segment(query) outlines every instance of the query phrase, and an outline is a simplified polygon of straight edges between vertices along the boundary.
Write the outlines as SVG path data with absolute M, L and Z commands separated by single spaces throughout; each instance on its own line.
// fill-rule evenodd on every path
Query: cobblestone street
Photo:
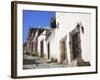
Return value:
M 63 64 L 61 64 L 57 62 L 47 63 L 47 59 L 34 56 L 24 55 L 23 64 L 23 69 L 33 69 L 46 68 L 52 68 L 63 67 L 67 67 L 69 65 Z

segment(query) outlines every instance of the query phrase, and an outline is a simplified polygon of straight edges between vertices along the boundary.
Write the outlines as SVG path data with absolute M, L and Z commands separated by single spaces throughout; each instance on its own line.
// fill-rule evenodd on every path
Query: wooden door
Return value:
M 48 59 L 50 59 L 50 44 L 48 43 L 47 47 L 48 45 Z
M 43 39 L 40 43 L 41 53 L 40 57 L 44 57 L 44 52 L 43 47 L 44 49 L 43 41 Z
M 79 47 L 80 49 L 79 44 L 78 37 L 78 33 L 77 33 L 73 35 L 72 38 L 72 47 L 73 59 L 74 59 L 78 58 L 79 54 Z
M 66 58 L 66 44 L 65 40 L 61 40 L 63 41 L 60 41 L 60 49 L 61 51 L 60 58 L 61 56 L 60 60 L 61 58 L 60 62 L 62 63 Z

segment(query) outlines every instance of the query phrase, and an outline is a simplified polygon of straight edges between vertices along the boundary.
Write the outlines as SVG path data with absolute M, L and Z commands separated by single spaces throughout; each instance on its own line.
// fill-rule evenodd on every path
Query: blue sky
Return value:
M 27 10 L 23 10 L 23 42 L 26 42 L 27 40 L 27 35 L 30 27 L 33 28 L 31 27 L 35 28 L 39 28 L 37 27 L 44 28 L 51 26 L 50 25 L 50 21 L 52 17 L 56 16 L 55 12 L 47 11 L 39 11 Z

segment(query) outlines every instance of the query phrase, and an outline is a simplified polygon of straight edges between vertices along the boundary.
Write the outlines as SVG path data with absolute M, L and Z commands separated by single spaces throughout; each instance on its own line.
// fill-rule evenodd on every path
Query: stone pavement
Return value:
M 34 69 L 47 68 L 55 68 L 64 67 L 68 67 L 68 65 L 59 63 L 57 62 L 47 63 L 47 59 L 34 56 L 24 55 L 23 58 L 24 58 L 23 61 L 23 69 Z

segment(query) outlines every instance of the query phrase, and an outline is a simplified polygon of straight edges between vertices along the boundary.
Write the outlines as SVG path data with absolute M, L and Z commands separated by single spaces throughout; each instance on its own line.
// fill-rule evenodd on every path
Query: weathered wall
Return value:
M 47 44 L 45 40 L 46 36 L 45 35 L 44 36 L 45 32 L 44 30 L 38 38 L 38 53 L 40 57 L 41 54 L 41 50 L 40 43 L 43 39 L 43 45 L 44 45 L 43 49 L 44 53 L 44 57 L 48 58 L 47 57 Z
M 67 35 L 66 43 L 67 45 L 67 55 L 69 63 L 70 61 L 70 54 L 69 39 L 69 33 L 76 27 L 77 23 L 81 22 L 84 27 L 84 33 L 83 35 L 81 31 L 81 43 L 82 47 L 81 45 L 82 49 L 82 58 L 87 61 L 90 61 L 91 55 L 91 43 L 90 45 L 91 37 L 90 35 L 91 33 L 89 29 L 91 29 L 90 26 L 91 28 L 90 23 L 92 23 L 88 21 L 92 21 L 90 19 L 90 14 L 82 14 L 68 13 L 56 13 L 57 23 L 59 23 L 59 28 L 55 29 L 53 33 L 50 37 L 49 39 L 50 43 L 51 56 L 57 57 L 59 62 L 60 60 L 60 41 L 63 37 L 64 38 L 65 35 Z

